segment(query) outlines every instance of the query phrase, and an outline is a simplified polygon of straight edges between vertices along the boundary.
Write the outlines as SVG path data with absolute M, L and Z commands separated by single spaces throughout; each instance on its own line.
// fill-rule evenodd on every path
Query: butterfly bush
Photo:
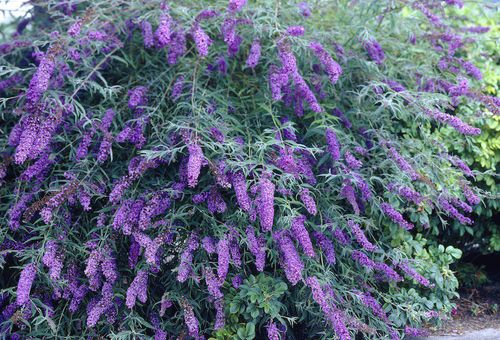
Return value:
M 447 125 L 454 129 L 446 137 L 458 144 L 481 133 L 475 121 L 497 109 L 499 103 L 480 94 L 481 72 L 459 52 L 482 31 L 450 26 L 446 6 L 462 5 L 459 1 L 398 1 L 390 7 L 383 1 L 302 2 L 226 0 L 180 1 L 121 1 L 106 2 L 39 0 L 24 23 L 2 37 L 0 48 L 1 157 L 0 162 L 1 223 L 0 266 L 6 274 L 0 292 L 0 331 L 11 338 L 104 337 L 206 338 L 221 335 L 236 339 L 239 324 L 253 323 L 255 338 L 296 338 L 353 339 L 361 333 L 372 338 L 399 338 L 416 330 L 433 315 L 449 314 L 457 284 L 446 260 L 422 237 L 431 222 L 439 228 L 453 220 L 472 225 L 472 205 L 480 204 L 483 196 L 470 181 L 477 174 L 436 140 L 433 131 Z M 231 297 L 251 291 L 248 276 L 255 274 L 286 284 L 286 292 L 271 304 L 248 313 L 233 307 Z M 460 116 L 453 110 L 460 101 L 477 101 L 485 111 Z

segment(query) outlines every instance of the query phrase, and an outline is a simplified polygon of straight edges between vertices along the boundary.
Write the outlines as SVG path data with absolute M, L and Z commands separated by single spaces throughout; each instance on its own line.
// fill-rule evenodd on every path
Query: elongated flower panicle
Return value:
M 198 23 L 195 23 L 191 30 L 191 34 L 195 43 L 199 56 L 203 58 L 204 57 L 208 56 L 208 50 L 210 46 L 213 42 L 203 29 L 201 27 Z
M 251 68 L 255 68 L 257 65 L 260 59 L 261 55 L 261 47 L 259 39 L 255 39 L 252 43 L 251 47 L 250 48 L 249 54 L 247 58 L 246 65 Z
M 250 210 L 251 204 L 250 197 L 248 196 L 247 187 L 246 181 L 244 175 L 240 170 L 231 176 L 231 180 L 233 189 L 234 189 L 237 201 L 241 209 L 247 212 Z
M 49 275 L 52 280 L 57 280 L 60 278 L 61 272 L 63 268 L 63 260 L 57 245 L 55 241 L 52 240 L 46 243 L 44 255 L 42 259 L 42 263 L 49 268 Z
M 335 307 L 329 304 L 327 296 L 324 291 L 321 287 L 317 278 L 313 276 L 306 279 L 306 284 L 310 287 L 314 299 L 318 304 L 326 317 L 331 323 L 337 336 L 342 340 L 351 339 L 350 335 L 342 318 L 340 314 Z
M 235 12 L 239 11 L 246 5 L 247 1 L 248 0 L 229 0 L 228 9 L 230 11 Z
M 246 234 L 250 252 L 255 256 L 255 264 L 257 271 L 262 272 L 264 269 L 266 258 L 266 252 L 265 248 L 266 242 L 263 235 L 256 237 L 255 232 L 252 226 L 248 226 L 246 230 Z
M 315 239 L 322 251 L 325 256 L 327 263 L 331 264 L 332 265 L 336 263 L 336 258 L 334 246 L 331 240 L 322 233 L 318 231 L 313 231 L 313 235 Z
M 128 103 L 128 107 L 133 110 L 137 108 L 139 106 L 143 106 L 147 104 L 147 97 L 146 99 L 147 88 L 144 86 L 138 86 L 128 92 L 129 99 Z
M 214 326 L 214 330 L 223 329 L 225 325 L 224 300 L 222 299 L 217 299 L 214 304 L 216 311 L 216 318 Z
M 154 45 L 154 39 L 152 25 L 148 21 L 144 20 L 141 23 L 141 28 L 144 42 L 144 46 L 147 48 L 152 48 Z
M 423 201 L 423 199 L 422 195 L 411 188 L 406 186 L 399 186 L 393 183 L 389 183 L 388 188 L 392 191 L 396 193 L 403 198 L 408 201 L 418 205 Z
M 167 58 L 168 65 L 175 65 L 178 61 L 180 57 L 186 53 L 186 33 L 181 30 L 177 31 L 174 31 L 171 36 L 171 41 L 169 47 Z
M 225 279 L 227 275 L 229 268 L 229 243 L 227 239 L 221 239 L 217 244 L 217 250 L 218 262 L 217 273 L 219 280 L 223 282 Z
M 362 162 L 356 159 L 349 151 L 345 151 L 344 157 L 347 165 L 349 169 L 353 170 L 357 170 L 361 168 L 362 164 Z
M 464 122 L 459 118 L 446 113 L 444 113 L 438 110 L 431 110 L 427 109 L 423 112 L 430 117 L 442 123 L 448 124 L 457 131 L 465 135 L 479 135 L 482 131 L 478 128 L 472 127 Z
M 173 101 L 177 101 L 180 97 L 182 94 L 182 93 L 184 86 L 185 77 L 181 75 L 181 76 L 178 77 L 172 87 L 172 91 L 171 96 Z
M 267 336 L 269 340 L 280 340 L 280 334 L 278 329 L 275 323 L 273 322 L 271 322 L 266 326 L 267 330 Z
M 56 65 L 55 56 L 49 53 L 48 53 L 43 56 L 37 69 L 30 82 L 26 95 L 28 102 L 27 104 L 31 106 L 35 105 L 41 98 L 43 94 L 47 91 L 49 86 L 49 82 L 54 72 Z
M 476 195 L 474 193 L 471 188 L 467 185 L 462 185 L 463 193 L 467 201 L 472 205 L 476 205 L 480 203 L 481 202 L 480 198 Z
M 160 15 L 159 24 L 159 25 L 155 33 L 155 37 L 159 48 L 162 48 L 166 46 L 170 43 L 171 39 L 171 19 L 169 15 L 164 13 Z
M 360 209 L 357 202 L 356 197 L 355 189 L 354 188 L 349 180 L 345 180 L 340 192 L 341 196 L 345 198 L 349 202 L 353 209 L 355 214 L 358 215 L 360 214 Z
M 263 231 L 271 231 L 273 225 L 274 217 L 274 200 L 275 186 L 269 179 L 264 177 L 260 181 L 258 187 L 259 192 L 256 203 L 257 205 L 257 212 L 259 216 L 260 224 Z
M 291 239 L 285 231 L 280 231 L 274 234 L 274 239 L 276 240 L 280 253 L 281 258 L 280 262 L 287 278 L 290 282 L 293 285 L 297 284 L 302 278 L 302 272 L 304 268 L 304 265 Z
M 287 33 L 292 36 L 300 36 L 304 35 L 305 31 L 305 28 L 302 26 L 291 26 L 287 28 Z
M 465 225 L 469 225 L 473 224 L 473 222 L 471 218 L 465 216 L 458 211 L 450 202 L 446 197 L 442 196 L 438 199 L 439 206 L 452 217 L 459 221 L 461 224 Z
M 291 225 L 291 229 L 293 237 L 297 239 L 303 250 L 306 255 L 310 257 L 314 257 L 315 253 L 313 247 L 309 234 L 305 226 L 306 216 L 301 215 L 293 218 Z
M 370 293 L 366 292 L 362 294 L 361 293 L 360 298 L 364 305 L 371 309 L 374 314 L 383 321 L 388 322 L 388 319 L 387 315 L 381 306 L 376 299 L 372 297 Z
M 430 287 L 432 285 L 431 284 L 428 279 L 423 276 L 414 269 L 408 262 L 409 261 L 401 261 L 398 265 L 399 268 L 407 275 L 422 285 L 426 287 Z
M 337 137 L 336 133 L 331 129 L 327 128 L 325 132 L 326 141 L 327 145 L 327 149 L 331 156 L 333 160 L 337 160 L 340 159 L 340 144 Z
M 317 213 L 317 209 L 316 204 L 313 197 L 311 195 L 309 189 L 305 188 L 300 191 L 300 198 L 305 207 L 309 214 L 314 215 L 318 214 Z
M 126 305 L 130 310 L 134 307 L 136 303 L 136 299 L 143 303 L 146 303 L 147 297 L 148 275 L 147 270 L 140 270 L 136 276 L 127 290 L 126 299 Z
M 388 217 L 395 223 L 399 225 L 401 227 L 407 230 L 410 230 L 414 228 L 413 224 L 405 220 L 403 216 L 389 204 L 384 202 L 385 203 L 382 203 L 380 207 L 383 213 Z
M 197 143 L 193 143 L 188 145 L 189 156 L 187 166 L 187 182 L 188 186 L 192 188 L 196 186 L 198 182 L 198 178 L 200 174 L 201 169 L 204 156 L 201 148 Z
M 332 85 L 333 85 L 337 82 L 339 78 L 342 73 L 342 69 L 340 65 L 335 61 L 333 59 L 330 55 L 319 42 L 312 42 L 309 46 L 313 52 L 320 61 L 325 68 L 325 72 L 326 72 Z
M 361 229 L 359 225 L 353 221 L 349 220 L 348 225 L 355 237 L 357 242 L 366 250 L 371 252 L 377 250 L 377 246 L 373 245 L 366 237 L 364 233 Z
M 19 278 L 16 294 L 17 294 L 16 302 L 18 306 L 22 306 L 26 304 L 30 301 L 30 293 L 32 285 L 37 273 L 36 265 L 32 263 L 24 267 Z
M 187 244 L 183 251 L 180 255 L 180 263 L 178 269 L 177 277 L 177 281 L 181 282 L 185 282 L 190 276 L 192 272 L 192 267 L 191 269 L 193 258 L 193 252 L 198 248 L 199 244 L 199 236 L 195 233 L 191 233 L 187 241 Z
M 184 313 L 184 320 L 186 327 L 187 327 L 189 336 L 194 337 L 192 338 L 198 339 L 199 337 L 199 323 L 194 313 L 192 306 L 186 301 L 185 300 L 182 304 L 183 309 Z
M 368 54 L 371 60 L 375 62 L 376 64 L 380 65 L 384 62 L 385 58 L 385 54 L 384 51 L 380 45 L 375 39 L 371 38 L 371 39 L 366 40 L 363 42 L 363 46 Z
M 413 168 L 393 147 L 389 147 L 388 150 L 389 157 L 392 159 L 401 170 L 409 175 L 412 180 L 416 180 L 421 177 L 420 176 Z

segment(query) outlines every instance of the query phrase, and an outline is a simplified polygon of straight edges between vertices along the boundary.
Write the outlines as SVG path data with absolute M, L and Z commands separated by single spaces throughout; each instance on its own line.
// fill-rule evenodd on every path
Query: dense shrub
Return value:
M 497 109 L 497 99 L 476 93 L 481 71 L 459 55 L 469 36 L 447 25 L 442 6 L 460 6 L 460 1 L 316 1 L 310 4 L 275 1 L 171 1 L 113 1 L 36 1 L 28 22 L 22 19 L 11 39 L 0 46 L 3 161 L 1 165 L 2 263 L 1 328 L 5 334 L 36 337 L 66 336 L 127 338 L 181 336 L 250 339 L 254 337 L 353 338 L 357 332 L 376 339 L 417 333 L 419 326 L 449 312 L 458 283 L 448 266 L 462 255 L 457 248 L 425 240 L 431 224 L 440 227 L 455 219 L 468 226 L 474 222 L 467 216 L 480 197 L 468 181 L 468 169 L 433 134 L 444 125 L 453 127 L 448 140 L 467 140 L 480 133 L 471 114 L 455 115 L 453 108 L 462 97 Z
M 474 184 L 486 192 L 489 198 L 481 204 L 474 207 L 474 218 L 476 222 L 474 226 L 465 226 L 455 222 L 444 232 L 435 227 L 434 233 L 441 237 L 445 236 L 448 241 L 467 252 L 476 253 L 487 253 L 500 251 L 500 234 L 499 221 L 500 209 L 498 175 L 497 165 L 500 161 L 500 116 L 490 113 L 477 118 L 475 126 L 481 128 L 482 133 L 474 138 L 457 142 L 447 137 L 452 133 L 450 128 L 442 127 L 438 133 L 443 135 L 442 140 L 451 151 L 462 159 L 474 172 Z M 496 97 L 500 76 L 500 71 L 498 54 L 499 46 L 499 28 L 494 24 L 500 21 L 500 13 L 495 5 L 470 3 L 461 8 L 448 8 L 452 22 L 458 28 L 466 26 L 492 27 L 488 30 L 484 29 L 479 39 L 475 39 L 461 50 L 461 55 L 471 61 L 480 68 L 483 74 L 483 79 L 480 90 L 484 94 Z M 480 111 L 489 111 L 487 106 L 477 102 L 462 99 L 456 109 L 459 113 L 468 115 Z M 467 276 L 467 270 L 462 276 Z

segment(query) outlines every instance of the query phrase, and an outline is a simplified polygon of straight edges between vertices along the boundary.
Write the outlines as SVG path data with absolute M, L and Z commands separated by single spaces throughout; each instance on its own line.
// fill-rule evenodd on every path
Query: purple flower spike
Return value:
M 24 268 L 21 272 L 17 287 L 17 298 L 16 302 L 18 306 L 22 306 L 26 304 L 30 301 L 30 293 L 32 285 L 37 273 L 37 269 L 33 263 L 31 263 Z

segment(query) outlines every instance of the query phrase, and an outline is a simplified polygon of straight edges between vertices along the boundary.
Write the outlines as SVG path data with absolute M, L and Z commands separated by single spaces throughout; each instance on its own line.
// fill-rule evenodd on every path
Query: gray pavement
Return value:
M 438 336 L 416 337 L 408 338 L 408 340 L 500 340 L 500 328 L 497 329 L 490 328 L 471 332 L 461 335 Z

